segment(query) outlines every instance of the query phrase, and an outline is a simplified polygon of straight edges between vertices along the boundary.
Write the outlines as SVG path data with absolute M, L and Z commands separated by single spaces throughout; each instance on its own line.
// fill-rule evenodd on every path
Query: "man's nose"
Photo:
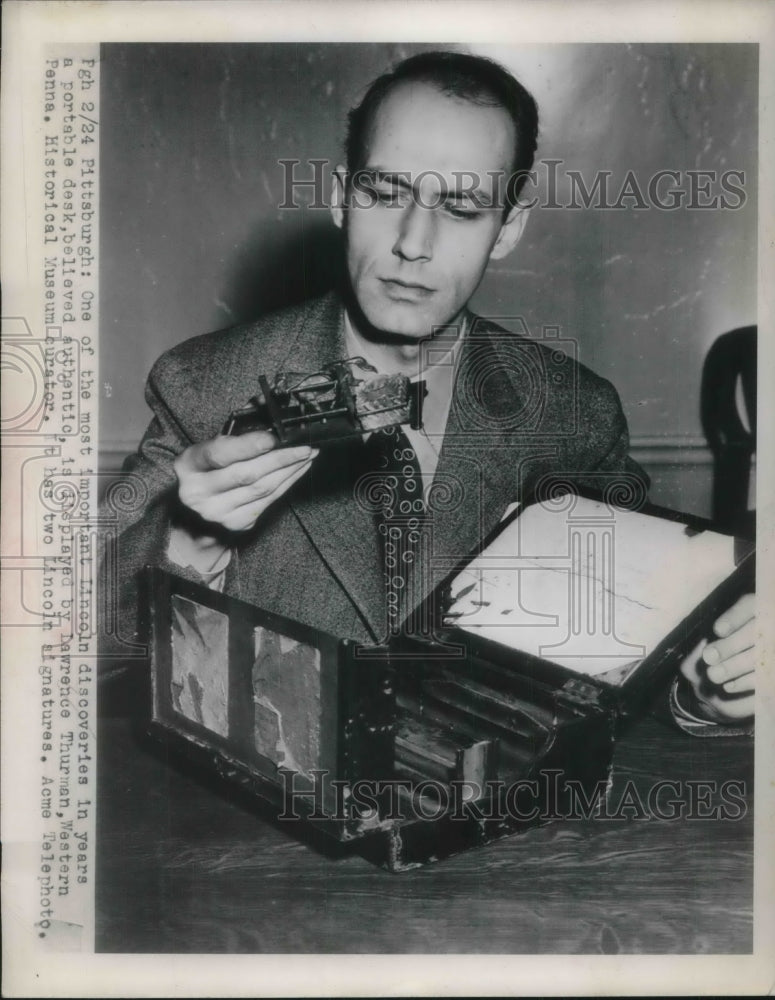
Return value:
M 397 238 L 392 249 L 393 253 L 408 260 L 431 260 L 433 253 L 433 249 L 435 222 L 433 211 L 420 205 L 415 200 L 400 213 L 399 229 Z

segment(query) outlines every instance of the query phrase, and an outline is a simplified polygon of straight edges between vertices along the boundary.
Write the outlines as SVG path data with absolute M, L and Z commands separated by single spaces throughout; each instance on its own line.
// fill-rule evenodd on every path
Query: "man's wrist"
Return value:
M 230 560 L 230 550 L 222 541 L 210 536 L 193 534 L 186 528 L 177 524 L 171 524 L 167 552 L 167 557 L 170 562 L 182 567 L 191 567 L 199 573 L 207 583 L 224 572 Z

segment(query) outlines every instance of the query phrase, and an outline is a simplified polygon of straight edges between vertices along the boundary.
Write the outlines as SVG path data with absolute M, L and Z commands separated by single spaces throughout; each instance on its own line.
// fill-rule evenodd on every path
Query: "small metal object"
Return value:
M 223 428 L 224 435 L 237 435 L 256 430 L 268 430 L 274 434 L 281 448 L 307 444 L 319 447 L 330 443 L 360 436 L 370 431 L 408 423 L 414 429 L 422 428 L 422 405 L 426 390 L 424 381 L 412 383 L 406 375 L 381 375 L 361 356 L 332 363 L 320 371 L 311 373 L 281 372 L 276 374 L 271 384 L 265 374 L 258 377 L 260 392 L 244 407 L 231 412 Z

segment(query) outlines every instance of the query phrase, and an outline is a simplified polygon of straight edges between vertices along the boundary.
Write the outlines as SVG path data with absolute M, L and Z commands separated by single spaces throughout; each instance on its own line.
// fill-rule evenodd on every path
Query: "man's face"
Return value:
M 504 225 L 503 198 L 514 149 L 514 126 L 502 108 L 477 105 L 447 96 L 428 84 L 404 83 L 392 90 L 379 107 L 368 138 L 366 164 L 347 192 L 348 208 L 334 211 L 334 220 L 345 228 L 348 271 L 353 292 L 367 321 L 377 330 L 414 341 L 430 336 L 435 327 L 455 321 L 479 284 L 489 259 L 506 255 L 520 235 L 525 213 L 517 209 Z

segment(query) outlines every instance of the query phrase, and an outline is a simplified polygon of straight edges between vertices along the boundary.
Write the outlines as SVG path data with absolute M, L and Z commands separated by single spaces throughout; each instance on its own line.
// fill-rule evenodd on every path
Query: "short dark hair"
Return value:
M 516 138 L 512 168 L 505 194 L 507 211 L 515 205 L 534 161 L 538 130 L 538 108 L 533 97 L 512 74 L 495 61 L 488 58 L 453 51 L 427 51 L 410 57 L 376 79 L 370 86 L 361 102 L 349 112 L 345 148 L 347 168 L 351 177 L 364 166 L 369 129 L 382 101 L 395 86 L 404 82 L 424 82 L 434 86 L 446 95 L 481 105 L 501 107 L 508 113 L 514 125 Z

